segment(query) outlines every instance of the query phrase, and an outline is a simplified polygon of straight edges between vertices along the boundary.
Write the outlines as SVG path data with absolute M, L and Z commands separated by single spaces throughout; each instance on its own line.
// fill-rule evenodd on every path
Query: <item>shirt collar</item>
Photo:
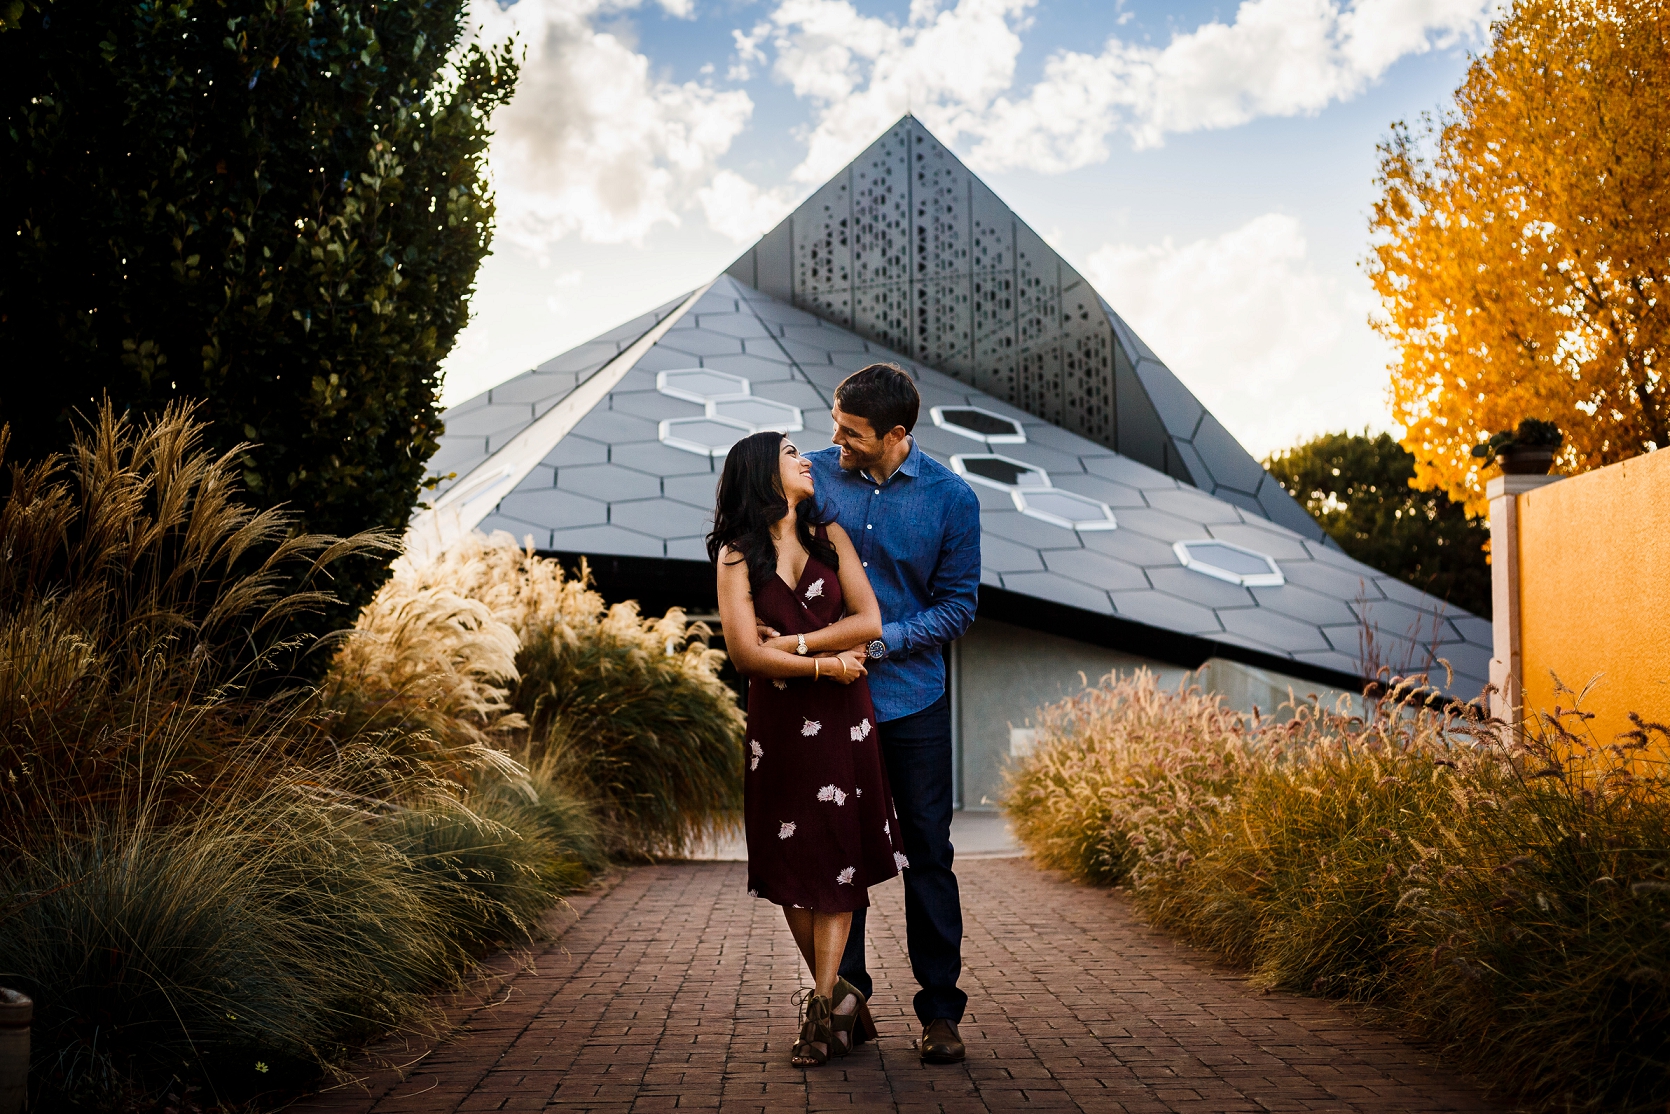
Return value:
M 879 482 L 884 484 L 892 481 L 897 476 L 901 474 L 914 479 L 918 476 L 921 465 L 922 454 L 914 438 L 910 437 L 911 448 L 905 459 L 895 471 Z M 875 483 L 874 479 L 866 472 L 859 470 L 859 477 L 866 483 Z

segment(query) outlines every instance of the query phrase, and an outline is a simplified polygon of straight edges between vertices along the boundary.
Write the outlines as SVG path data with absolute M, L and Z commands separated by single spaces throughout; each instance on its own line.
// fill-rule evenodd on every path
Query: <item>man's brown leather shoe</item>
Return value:
M 924 1063 L 946 1064 L 962 1062 L 967 1052 L 955 1024 L 948 1019 L 937 1018 L 925 1026 L 919 1045 L 920 1058 Z

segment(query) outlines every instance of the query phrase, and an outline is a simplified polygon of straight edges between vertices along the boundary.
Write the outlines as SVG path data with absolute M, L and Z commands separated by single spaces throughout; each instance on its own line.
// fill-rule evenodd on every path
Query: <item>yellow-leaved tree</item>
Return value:
M 1408 430 L 1402 444 L 1417 457 L 1414 487 L 1442 490 L 1474 514 L 1486 512 L 1482 483 L 1494 470 L 1470 453 L 1476 445 L 1530 417 L 1553 421 L 1566 435 L 1556 469 L 1579 472 L 1670 445 L 1670 386 L 1664 379 L 1670 332 L 1670 0 L 1519 0 L 1493 30 L 1492 47 L 1473 62 L 1449 114 L 1415 132 L 1399 123 L 1382 146 L 1372 254 L 1365 264 L 1386 310 L 1376 327 L 1400 349 L 1390 388 L 1393 416 Z

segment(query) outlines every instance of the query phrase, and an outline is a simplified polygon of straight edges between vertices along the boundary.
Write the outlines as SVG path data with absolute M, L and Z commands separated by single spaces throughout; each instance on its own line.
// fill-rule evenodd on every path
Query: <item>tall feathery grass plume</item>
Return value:
M 321 652 L 314 640 L 297 637 L 289 622 L 329 603 L 331 567 L 348 555 L 393 552 L 395 539 L 373 531 L 347 539 L 294 533 L 291 518 L 279 510 L 256 511 L 240 503 L 236 452 L 214 457 L 201 449 L 203 428 L 188 404 L 173 404 L 154 420 L 136 425 L 106 404 L 66 453 L 33 463 L 4 463 L 5 433 L 0 432 L 0 462 L 7 465 L 5 498 L 0 507 L 0 712 L 0 833 L 20 835 L 44 806 L 76 801 L 94 808 L 136 774 L 167 756 L 170 777 L 181 791 L 228 776 L 244 753 L 243 740 L 282 729 L 299 746 L 306 746 L 318 725 L 298 720 L 285 671 L 300 653 Z
M 448 718 L 494 739 L 540 771 L 546 801 L 554 791 L 585 800 L 594 808 L 603 845 L 613 855 L 675 856 L 692 842 L 733 826 L 741 814 L 743 715 L 719 674 L 724 654 L 707 646 L 710 630 L 675 608 L 659 618 L 643 617 L 632 602 L 609 606 L 582 575 L 569 577 L 558 562 L 539 557 L 502 533 L 470 536 L 426 564 L 397 560 L 392 577 L 364 613 L 333 668 L 332 685 L 351 679 L 350 691 L 379 693 L 383 718 L 423 705 L 453 709 Z
M 0 512 L 0 883 L 0 979 L 35 996 L 33 1108 L 149 1109 L 166 1089 L 198 1084 L 226 1103 L 301 1084 L 339 1068 L 353 1042 L 424 1021 L 433 989 L 457 984 L 483 949 L 530 940 L 540 915 L 576 880 L 541 793 L 464 804 L 458 770 L 480 768 L 478 736 L 383 725 L 363 731 L 287 675 L 296 654 L 329 650 L 294 635 L 287 620 L 330 601 L 330 572 L 345 554 L 392 552 L 393 540 L 375 533 L 344 539 L 297 534 L 281 511 L 254 512 L 239 501 L 236 457 L 205 454 L 190 407 L 178 406 L 142 425 L 102 410 L 65 456 L 9 467 Z M 445 711 L 462 719 L 482 710 L 460 704 Z M 497 765 L 527 775 L 501 755 Z
M 1250 969 L 1255 985 L 1361 999 L 1435 1040 L 1452 1058 L 1538 1109 L 1659 1110 L 1670 1081 L 1670 780 L 1651 743 L 1670 738 L 1670 727 L 1637 720 L 1635 731 L 1608 742 L 1587 735 L 1580 694 L 1562 689 L 1573 705 L 1516 725 L 1491 720 L 1482 704 L 1436 703 L 1423 677 L 1397 678 L 1372 686 L 1359 710 L 1295 700 L 1274 720 L 1242 715 L 1187 687 L 1170 693 L 1140 674 L 1112 678 L 1042 712 L 1039 749 L 1011 769 L 1005 803 L 1018 835 L 1037 859 L 1092 883 L 1126 883 L 1136 904 L 1153 922 Z
M 1144 824 L 1163 811 L 1187 810 L 1223 796 L 1245 769 L 1261 757 L 1248 734 L 1246 717 L 1226 706 L 1221 698 L 1192 687 L 1169 692 L 1149 670 L 1141 669 L 1123 678 L 1114 676 L 1039 711 L 1037 744 L 1030 759 L 1007 768 L 1003 804 L 1018 837 L 1043 866 L 1063 870 L 1082 881 L 1106 886 L 1126 882 L 1143 856 Z

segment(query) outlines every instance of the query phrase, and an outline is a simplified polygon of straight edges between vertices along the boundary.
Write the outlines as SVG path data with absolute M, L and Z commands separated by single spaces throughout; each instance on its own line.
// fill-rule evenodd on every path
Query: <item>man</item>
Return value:
M 847 378 L 835 391 L 833 447 L 810 454 L 819 505 L 833 514 L 852 539 L 880 603 L 883 620 L 882 638 L 870 646 L 869 682 L 909 866 L 904 872 L 908 951 L 920 989 L 913 1003 L 923 1029 L 920 1057 L 930 1063 L 958 1063 L 966 1055 L 958 1030 L 968 997 L 957 985 L 961 967 L 962 918 L 950 834 L 953 805 L 953 759 L 944 647 L 966 632 L 975 614 L 981 566 L 979 500 L 963 479 L 921 451 L 911 437 L 921 400 L 911 376 L 894 364 L 873 364 Z M 868 997 L 873 985 L 865 963 L 864 910 L 855 913 L 839 973 Z

